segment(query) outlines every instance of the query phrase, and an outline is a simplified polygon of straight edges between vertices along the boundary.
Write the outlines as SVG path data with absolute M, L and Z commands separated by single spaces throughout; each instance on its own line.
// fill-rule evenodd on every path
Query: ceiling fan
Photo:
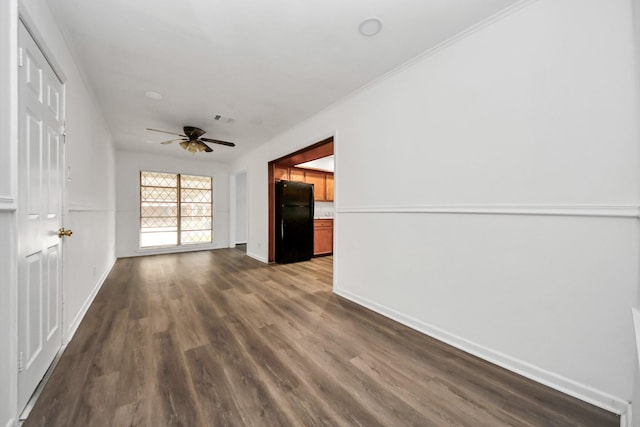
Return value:
M 211 152 L 213 151 L 205 142 L 213 143 L 235 148 L 235 143 L 230 142 L 207 138 L 202 137 L 206 132 L 197 127 L 191 126 L 184 126 L 183 128 L 184 134 L 180 134 L 172 132 L 148 128 L 147 130 L 169 134 L 179 136 L 180 138 L 161 142 L 161 144 L 169 144 L 175 142 L 179 142 L 182 148 L 192 153 L 201 152 Z

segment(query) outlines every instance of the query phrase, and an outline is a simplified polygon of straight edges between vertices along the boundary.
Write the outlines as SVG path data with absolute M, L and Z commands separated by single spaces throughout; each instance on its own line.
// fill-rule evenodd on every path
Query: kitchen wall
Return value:
M 314 207 L 314 218 L 333 218 L 334 214 L 334 202 L 315 202 Z
M 3 119 L 0 124 L 0 193 L 0 349 L 0 426 L 17 426 L 18 409 L 15 397 L 17 393 L 17 310 L 17 266 L 15 256 L 18 244 L 15 226 L 16 187 L 17 177 L 15 166 L 17 162 L 17 23 L 18 11 L 65 82 L 67 135 L 65 144 L 66 164 L 70 169 L 70 180 L 66 185 L 64 226 L 73 230 L 73 237 L 65 240 L 64 309 L 63 313 L 64 339 L 69 340 L 88 306 L 115 260 L 115 215 L 114 159 L 112 143 L 90 89 L 86 84 L 44 0 L 6 0 L 0 3 L 0 64 L 0 115 Z
M 236 162 L 231 170 L 246 170 L 250 201 L 248 254 L 266 261 L 268 232 L 267 162 L 334 134 L 336 169 L 334 263 L 334 292 L 422 331 L 534 379 L 618 413 L 625 412 L 632 393 L 635 355 L 630 309 L 637 302 L 639 257 L 638 206 L 639 193 L 638 100 L 635 84 L 631 12 L 629 0 L 541 0 L 527 2 L 429 52 L 293 128 Z
M 116 217 L 117 241 L 116 253 L 118 257 L 125 257 L 199 249 L 229 248 L 229 169 L 228 165 L 198 158 L 196 153 L 193 160 L 178 158 L 170 156 L 154 155 L 118 150 L 116 155 L 117 175 L 117 213 Z M 139 249 L 139 170 L 179 173 L 208 176 L 213 176 L 214 198 L 214 242 L 210 245 L 192 245 L 181 248 L 175 248 Z M 166 147 L 170 150 L 181 148 L 177 147 Z

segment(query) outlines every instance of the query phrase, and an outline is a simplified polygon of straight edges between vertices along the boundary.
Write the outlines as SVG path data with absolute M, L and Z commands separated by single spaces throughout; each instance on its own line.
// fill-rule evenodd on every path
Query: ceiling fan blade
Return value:
M 172 132 L 160 130 L 150 128 L 146 128 L 147 130 L 164 133 L 168 134 L 175 135 L 182 137 L 186 137 L 186 135 L 184 135 Z
M 235 147 L 235 143 L 224 141 L 207 138 L 200 138 L 200 140 L 212 143 L 214 143 L 222 145 L 231 147 Z
M 198 144 L 200 148 L 206 152 L 212 152 L 213 150 L 203 142 L 202 141 L 198 141 Z
M 197 127 L 191 126 L 184 126 L 183 129 L 184 133 L 188 136 L 189 139 L 198 139 L 198 138 L 206 133 L 205 131 Z
M 186 141 L 183 139 L 174 139 L 172 140 L 171 140 L 160 142 L 160 144 L 169 144 L 175 142 L 182 141 Z

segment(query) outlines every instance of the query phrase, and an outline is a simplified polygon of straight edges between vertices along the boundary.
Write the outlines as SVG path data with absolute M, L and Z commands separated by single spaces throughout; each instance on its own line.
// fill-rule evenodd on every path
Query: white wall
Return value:
M 10 0 L 0 2 L 0 64 L 0 112 L 3 119 L 0 123 L 0 190 L 0 255 L 0 349 L 0 426 L 16 425 L 19 408 L 16 407 L 17 383 L 16 341 L 17 337 L 16 307 L 17 265 L 15 259 L 18 239 L 14 216 L 17 195 L 15 191 L 17 176 L 14 166 L 17 162 L 17 107 L 17 19 L 18 11 L 65 82 L 67 134 L 65 148 L 66 163 L 72 169 L 71 180 L 66 186 L 64 221 L 65 228 L 71 228 L 75 235 L 65 241 L 64 308 L 64 340 L 70 339 L 78 323 L 114 261 L 115 232 L 114 155 L 112 144 L 90 90 L 85 84 L 82 75 L 56 25 L 44 0 Z
M 640 94 L 640 0 L 632 0 L 634 32 L 635 52 L 636 53 L 635 58 L 636 65 L 635 69 L 636 79 L 636 93 Z M 636 415 L 632 418 L 633 426 L 640 427 L 640 351 L 636 353 L 634 375 L 634 389 L 632 398 L 632 402 L 635 409 Z M 635 306 L 640 310 L 640 285 L 639 287 L 639 292 L 636 298 Z M 640 325 L 636 323 L 636 340 L 640 335 Z M 636 342 L 636 348 L 640 350 L 640 342 Z M 638 97 L 638 101 L 640 104 L 640 95 Z
M 0 153 L 0 226 L 0 426 L 8 426 L 15 422 L 17 399 L 17 372 L 14 368 L 17 363 L 17 313 L 16 309 L 17 293 L 16 260 L 17 248 L 15 240 L 16 176 L 15 166 L 17 162 L 17 14 L 17 0 L 0 1 Z
M 117 175 L 116 183 L 117 189 L 117 213 L 116 217 L 117 241 L 117 247 L 116 252 L 118 257 L 125 257 L 190 250 L 221 248 L 229 247 L 229 176 L 228 165 L 198 158 L 196 153 L 193 160 L 156 155 L 144 154 L 118 150 L 116 155 Z M 191 245 L 180 248 L 154 249 L 139 249 L 139 223 L 140 219 L 139 206 L 139 174 L 140 170 L 178 173 L 200 175 L 213 177 L 214 195 L 214 241 L 212 245 Z M 168 151 L 179 147 L 168 147 Z
M 0 240 L 1 244 L 0 251 L 0 426 L 7 426 L 16 420 L 17 390 L 17 343 L 16 295 L 17 289 L 15 285 L 17 280 L 15 275 L 17 270 L 15 252 L 16 248 L 14 226 L 15 222 L 13 212 L 0 210 Z
M 638 109 L 634 70 L 630 1 L 626 0 L 537 0 L 438 48 L 293 128 L 236 162 L 231 170 L 247 170 L 250 206 L 248 254 L 266 261 L 268 232 L 267 162 L 333 134 L 336 148 L 335 241 L 334 291 L 432 335 L 526 375 L 614 411 L 623 412 L 632 394 L 634 356 L 630 308 L 636 301 L 638 282 Z
M 65 84 L 65 111 L 66 129 L 65 160 L 70 172 L 66 185 L 66 206 L 65 228 L 73 229 L 73 237 L 65 241 L 64 302 L 64 320 L 66 336 L 70 338 L 106 275 L 115 261 L 115 225 L 114 149 L 111 139 L 91 90 L 86 84 L 83 77 L 44 0 L 21 0 L 24 6 L 21 13 L 56 70 L 61 73 Z
M 248 219 L 247 190 L 247 177 L 245 172 L 236 175 L 236 196 L 235 200 L 236 212 L 236 219 L 235 226 L 236 228 L 235 243 L 247 243 L 247 223 Z

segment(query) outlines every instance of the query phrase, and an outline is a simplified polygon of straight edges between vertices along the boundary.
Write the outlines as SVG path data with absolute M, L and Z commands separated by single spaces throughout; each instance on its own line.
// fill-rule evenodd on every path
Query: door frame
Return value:
M 16 202 L 14 220 L 14 257 L 13 266 L 14 270 L 12 296 L 15 308 L 12 318 L 14 319 L 11 345 L 16 368 L 18 366 L 19 352 L 19 321 L 20 309 L 18 296 L 19 292 L 18 244 L 20 239 L 20 230 L 18 223 L 20 204 L 19 184 L 20 176 L 19 166 L 20 162 L 18 146 L 20 121 L 18 65 L 17 59 L 11 66 L 15 69 L 15 75 L 12 81 L 13 108 L 16 112 L 12 118 L 15 129 L 14 136 L 16 143 L 14 157 L 15 172 L 14 173 Z M 62 123 L 66 123 L 67 115 L 67 85 L 68 79 L 61 65 L 42 32 L 38 29 L 37 20 L 30 16 L 23 5 L 18 1 L 18 7 L 14 30 L 16 57 L 20 47 L 18 37 L 19 28 L 22 23 L 43 55 L 46 61 L 61 84 L 62 99 L 60 106 Z M 66 277 L 66 243 L 63 238 L 61 245 L 59 314 L 60 318 L 59 322 L 61 330 L 58 354 L 54 359 L 43 379 L 24 408 L 18 407 L 18 368 L 12 378 L 12 390 L 17 420 L 21 419 L 27 415 L 48 377 L 60 354 L 67 342 L 64 306 Z M 61 157 L 60 161 L 62 170 L 60 187 L 61 207 L 61 223 L 64 227 L 68 222 L 67 185 L 66 125 L 61 133 L 62 139 Z
M 274 169 L 276 165 L 280 166 L 291 167 L 297 164 L 302 163 L 335 154 L 335 137 L 331 136 L 318 142 L 289 154 L 268 162 L 268 180 L 267 178 L 268 189 L 268 262 L 271 263 L 275 262 L 275 187 L 275 182 Z
M 237 203 L 237 193 L 238 189 L 237 178 L 240 175 L 245 175 L 245 197 L 247 198 L 246 205 L 245 219 L 247 227 L 246 231 L 248 240 L 249 227 L 248 220 L 249 205 L 248 192 L 248 172 L 244 169 L 233 172 L 229 176 L 229 243 L 227 247 L 234 248 L 237 242 L 237 216 L 238 212 Z
M 231 193 L 232 203 L 231 203 L 233 210 L 230 219 L 230 228 L 232 229 L 230 245 L 232 247 L 239 243 L 247 243 L 249 230 L 248 217 L 249 208 L 248 187 L 248 174 L 246 170 L 242 170 L 234 173 L 232 178 L 233 186 Z M 243 187 L 245 199 L 245 210 L 244 215 L 245 231 L 244 229 L 245 237 L 244 242 L 238 242 L 238 217 L 240 209 L 238 209 L 238 194 L 240 187 L 238 184 L 238 177 L 244 174 L 244 187 Z

